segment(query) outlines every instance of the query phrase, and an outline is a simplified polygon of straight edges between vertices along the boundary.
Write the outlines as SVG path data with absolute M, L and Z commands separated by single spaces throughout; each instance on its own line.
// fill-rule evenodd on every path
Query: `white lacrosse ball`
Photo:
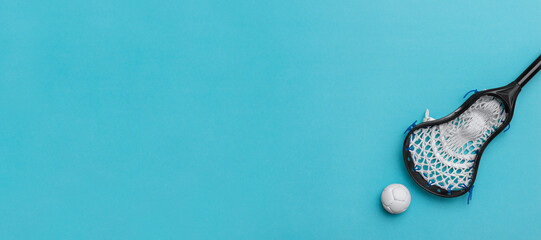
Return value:
M 400 184 L 389 184 L 383 191 L 381 197 L 381 202 L 384 209 L 388 212 L 392 214 L 399 214 L 405 211 L 409 206 L 411 202 L 411 196 L 409 191 L 404 185 Z

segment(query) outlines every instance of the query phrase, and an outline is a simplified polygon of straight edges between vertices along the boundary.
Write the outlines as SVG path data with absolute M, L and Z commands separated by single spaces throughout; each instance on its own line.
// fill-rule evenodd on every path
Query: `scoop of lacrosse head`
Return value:
M 456 110 L 447 116 L 440 119 L 434 119 L 425 117 L 424 122 L 412 128 L 407 134 L 403 148 L 403 155 L 405 164 L 410 175 L 419 186 L 433 194 L 444 197 L 455 197 L 465 194 L 473 186 L 477 173 L 478 166 L 483 152 L 492 139 L 508 126 L 512 118 L 517 97 L 522 88 L 541 68 L 541 56 L 539 56 L 517 79 L 506 86 L 482 91 L 474 94 L 469 98 Z

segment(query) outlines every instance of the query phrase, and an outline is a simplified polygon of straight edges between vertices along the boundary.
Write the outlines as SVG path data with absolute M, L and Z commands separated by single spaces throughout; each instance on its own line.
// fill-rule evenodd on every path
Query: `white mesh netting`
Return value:
M 472 177 L 474 161 L 478 151 L 483 144 L 505 120 L 507 114 L 502 103 L 497 98 L 490 96 L 482 96 L 464 112 L 452 121 L 438 125 L 418 129 L 411 134 L 409 149 L 415 165 L 414 170 L 420 173 L 427 182 L 431 185 L 436 185 L 449 191 L 463 189 L 469 186 Z M 425 116 L 424 122 L 433 118 Z

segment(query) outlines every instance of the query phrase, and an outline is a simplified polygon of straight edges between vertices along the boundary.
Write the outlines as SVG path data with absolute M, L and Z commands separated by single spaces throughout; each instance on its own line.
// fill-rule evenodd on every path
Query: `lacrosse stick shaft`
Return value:
M 521 87 L 523 87 L 541 68 L 541 54 L 514 82 L 516 83 Z

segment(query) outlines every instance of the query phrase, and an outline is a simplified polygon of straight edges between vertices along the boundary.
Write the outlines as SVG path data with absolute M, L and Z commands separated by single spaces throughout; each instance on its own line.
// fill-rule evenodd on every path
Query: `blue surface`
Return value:
M 0 239 L 436 239 L 535 239 L 541 235 L 541 192 L 537 190 L 541 182 L 541 124 L 541 76 L 535 77 L 520 94 L 511 130 L 495 139 L 484 153 L 471 205 L 466 205 L 466 196 L 454 199 L 439 198 L 424 192 L 408 177 L 400 155 L 406 127 L 430 108 L 433 117 L 443 117 L 460 105 L 467 90 L 498 87 L 515 79 L 541 52 L 541 2 L 537 0 L 513 1 L 464 0 L 452 1 L 156 1 L 101 1 L 0 1 L 0 23 Z M 412 205 L 400 216 L 385 214 L 378 199 L 383 188 L 390 183 L 404 183 L 412 192 Z

